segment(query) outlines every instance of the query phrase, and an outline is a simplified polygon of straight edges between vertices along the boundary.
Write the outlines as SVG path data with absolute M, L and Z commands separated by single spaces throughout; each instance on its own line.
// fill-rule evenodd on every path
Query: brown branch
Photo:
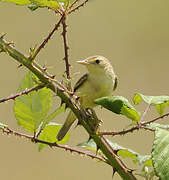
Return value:
M 112 132 L 99 132 L 99 135 L 110 135 L 114 136 L 117 135 L 122 135 L 126 134 L 130 132 L 132 132 L 139 129 L 141 127 L 138 126 L 136 126 L 127 130 L 120 131 Z
M 69 9 L 70 9 L 80 0 L 76 0 L 70 5 Z
M 154 129 L 146 127 L 147 126 L 143 125 L 140 127 L 145 130 L 147 130 L 152 132 L 156 131 Z
M 71 13 L 76 11 L 80 9 L 78 8 L 85 7 L 83 6 L 87 4 L 86 3 L 90 0 L 86 0 L 78 6 L 68 12 L 68 14 L 72 14 Z
M 40 45 L 36 50 L 33 56 L 31 57 L 32 56 L 28 57 L 32 60 L 34 60 L 38 54 L 41 50 L 41 49 L 45 47 L 45 46 L 48 42 L 54 33 L 59 27 L 64 18 L 65 15 L 62 15 L 59 21 L 55 26 L 51 32 L 49 34 Z
M 45 144 L 51 147 L 54 147 L 66 150 L 67 151 L 74 152 L 80 155 L 84 155 L 93 158 L 91 159 L 96 159 L 100 161 L 102 161 L 106 163 L 107 163 L 106 159 L 105 159 L 98 155 L 91 153 L 90 152 L 81 150 L 77 148 L 71 147 L 70 146 L 57 144 L 56 142 L 50 143 L 52 142 L 45 141 L 38 139 L 33 136 L 31 136 L 21 133 L 18 132 L 10 129 L 11 128 L 5 127 L 3 128 L 1 128 L 3 132 L 4 133 L 17 136 L 18 137 L 23 137 L 32 141 L 32 142 Z
M 146 130 L 150 130 L 151 132 L 150 128 L 145 127 L 145 125 L 152 123 L 156 121 L 165 117 L 169 116 L 169 113 L 165 114 L 154 119 L 150 121 L 142 123 L 141 123 L 140 127 L 139 125 L 131 128 L 130 129 L 116 132 L 99 132 L 99 135 L 112 135 L 113 136 L 118 135 L 122 135 L 133 132 L 133 131 L 141 129 L 141 128 Z
M 11 100 L 15 100 L 15 98 L 18 98 L 16 97 L 21 96 L 29 93 L 33 91 L 36 91 L 43 88 L 43 87 L 46 85 L 43 84 L 39 85 L 35 87 L 28 89 L 25 90 L 14 95 L 12 95 L 6 98 L 0 100 L 0 103 L 7 101 L 13 99 Z
M 64 45 L 64 49 L 65 57 L 64 57 L 66 68 L 66 73 L 67 79 L 70 79 L 70 72 L 69 68 L 70 66 L 68 56 L 68 50 L 69 48 L 67 44 L 67 38 L 66 34 L 67 32 L 66 27 L 67 29 L 66 20 L 66 16 L 65 16 L 62 22 L 63 31 L 62 32 L 63 39 Z
M 154 119 L 150 121 L 142 123 L 144 125 L 146 125 L 154 122 L 165 117 L 169 116 L 169 113 L 167 113 Z
M 73 152 L 77 153 L 81 155 L 85 155 L 90 157 L 94 159 L 98 159 L 100 161 L 104 161 L 105 163 L 105 161 L 102 157 L 95 154 L 91 153 L 87 151 L 85 151 L 72 147 L 65 145 L 58 144 L 55 142 L 53 143 L 45 141 L 38 139 L 34 139 L 35 144 L 36 143 L 40 143 L 45 144 L 51 147 L 55 147 L 63 149 L 67 151 Z

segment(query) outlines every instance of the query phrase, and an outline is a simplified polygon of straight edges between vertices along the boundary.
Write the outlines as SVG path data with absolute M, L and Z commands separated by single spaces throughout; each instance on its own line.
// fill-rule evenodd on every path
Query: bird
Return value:
M 88 73 L 84 74 L 77 82 L 74 87 L 74 91 L 75 95 L 79 97 L 79 100 L 83 108 L 87 109 L 88 108 L 92 109 L 96 107 L 98 105 L 94 103 L 94 100 L 103 97 L 112 95 L 114 90 L 116 89 L 118 80 L 113 68 L 113 67 L 108 59 L 103 56 L 97 55 L 93 56 L 91 56 L 83 60 L 76 61 L 78 62 L 76 63 L 83 65 L 87 68 L 88 72 Z M 62 140 L 69 130 L 71 126 L 74 122 L 76 119 L 76 117 L 72 111 L 70 110 L 65 122 L 59 131 L 57 135 L 57 139 L 58 141 Z

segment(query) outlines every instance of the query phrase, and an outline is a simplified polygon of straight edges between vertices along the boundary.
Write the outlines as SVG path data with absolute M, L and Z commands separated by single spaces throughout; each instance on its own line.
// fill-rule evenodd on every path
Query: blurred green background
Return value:
M 143 0 L 139 1 L 131 0 L 106 0 L 108 1 L 91 0 L 87 5 L 78 12 L 71 15 L 68 19 L 68 36 L 70 51 L 69 51 L 72 68 L 72 73 L 79 72 L 82 74 L 87 70 L 74 62 L 77 60 L 96 54 L 102 55 L 110 59 L 119 78 L 118 88 L 114 94 L 124 96 L 131 100 L 135 92 L 139 92 L 148 95 L 169 95 L 168 91 L 169 87 L 168 81 L 169 71 L 168 69 L 169 65 L 169 1 L 165 0 L 161 1 L 157 0 Z M 79 179 L 83 180 L 94 179 L 112 179 L 112 169 L 106 165 L 87 158 L 58 149 L 45 148 L 41 153 L 38 152 L 37 146 L 26 140 L 11 136 L 0 134 L 1 148 L 0 147 L 1 158 L 1 179 L 9 180 L 17 180 L 22 179 L 27 180 L 34 179 L 49 180 L 63 179 Z M 13 41 L 18 49 L 28 55 L 28 49 L 41 42 L 47 35 L 57 21 L 54 13 L 46 9 L 42 9 L 32 12 L 25 7 L 21 7 L 8 3 L 0 3 L 0 32 L 7 33 L 6 37 L 9 41 Z M 0 74 L 0 99 L 16 92 L 20 81 L 27 70 L 24 68 L 17 69 L 18 64 L 11 58 L 4 54 L 0 54 L 1 65 Z M 58 79 L 61 79 L 64 69 L 62 36 L 60 36 L 61 32 L 60 30 L 37 57 L 37 61 L 42 65 L 46 65 L 51 73 L 54 73 Z M 153 133 L 141 131 L 124 136 L 111 138 L 109 139 L 142 154 L 147 154 L 151 152 L 153 137 Z M 113 114 L 103 109 L 97 108 L 98 115 L 104 122 L 102 129 L 104 130 L 115 131 L 124 129 L 131 122 L 125 118 Z M 17 127 L 13 112 L 13 101 L 0 104 L 0 122 L 7 124 L 12 128 L 24 132 L 22 129 Z M 81 126 L 71 131 L 71 137 L 69 144 L 74 145 L 87 139 L 87 135 Z M 153 110 L 146 117 L 146 121 L 158 116 L 157 112 Z M 129 160 L 125 160 L 130 168 L 136 169 L 137 167 Z M 56 122 L 62 123 L 67 115 L 57 117 Z M 136 108 L 141 111 L 146 107 L 144 103 Z M 81 75 L 74 75 L 73 81 L 74 83 Z M 168 118 L 159 122 L 168 123 Z M 117 174 L 114 179 L 121 179 Z M 59 104 L 58 100 L 53 104 Z

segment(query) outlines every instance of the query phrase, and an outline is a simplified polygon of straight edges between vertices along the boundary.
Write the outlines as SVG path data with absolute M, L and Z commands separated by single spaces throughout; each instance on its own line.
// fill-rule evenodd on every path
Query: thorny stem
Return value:
M 85 1 L 73 9 L 68 12 L 68 14 L 72 14 L 71 13 L 76 11 L 80 9 L 79 8 L 83 7 L 89 0 L 85 0 Z
M 70 5 L 69 9 L 70 9 L 80 0 L 76 0 Z
M 37 49 L 32 57 L 30 55 L 30 59 L 33 60 L 35 59 L 38 54 L 41 50 L 43 48 L 44 48 L 47 43 L 54 33 L 59 27 L 64 18 L 65 15 L 63 14 L 58 22 L 53 29 L 49 34 L 40 45 Z
M 28 94 L 33 91 L 36 91 L 43 88 L 44 87 L 46 86 L 42 84 L 40 85 L 39 85 L 35 87 L 28 89 L 25 90 L 14 95 L 9 96 L 6 98 L 0 100 L 0 103 L 13 99 L 11 100 L 15 100 L 15 98 L 18 98 L 16 97 L 21 96 L 25 94 Z
M 68 50 L 69 48 L 67 42 L 67 37 L 66 32 L 67 34 L 67 30 L 66 27 L 67 29 L 66 20 L 66 16 L 64 16 L 64 18 L 62 22 L 63 31 L 62 32 L 63 39 L 64 45 L 64 49 L 65 57 L 64 57 L 66 68 L 66 73 L 67 79 L 70 79 L 70 69 L 69 68 L 70 66 L 68 58 Z
M 91 153 L 90 152 L 81 150 L 77 148 L 71 147 L 70 146 L 57 144 L 56 142 L 50 142 L 38 139 L 36 137 L 27 135 L 13 130 L 7 127 L 2 127 L 4 128 L 1 128 L 3 132 L 4 133 L 17 136 L 18 137 L 23 137 L 32 141 L 32 142 L 45 144 L 51 147 L 55 147 L 66 150 L 67 151 L 78 153 L 78 154 L 87 156 L 93 158 L 91 159 L 96 159 L 103 162 L 107 163 L 107 161 L 105 159 L 98 155 Z
M 141 123 L 144 125 L 146 125 L 154 122 L 165 117 L 169 116 L 169 113 L 167 113 L 154 119 L 147 122 Z
M 122 135 L 133 132 L 133 131 L 138 130 L 141 128 L 146 130 L 155 131 L 151 129 L 146 127 L 145 125 L 150 124 L 156 121 L 165 117 L 169 116 L 169 113 L 167 113 L 154 119 L 147 122 L 141 123 L 141 126 L 138 126 L 140 125 L 130 128 L 131 129 L 115 132 L 99 132 L 99 135 L 112 135 L 113 136 L 118 135 Z

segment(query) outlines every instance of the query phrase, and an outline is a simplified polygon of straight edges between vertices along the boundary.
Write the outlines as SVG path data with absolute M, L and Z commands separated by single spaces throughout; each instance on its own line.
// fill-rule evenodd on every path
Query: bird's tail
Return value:
M 66 119 L 65 123 L 64 124 L 57 135 L 57 138 L 59 141 L 62 140 L 70 128 L 73 123 L 76 119 L 76 117 L 72 111 L 70 111 L 67 118 Z

